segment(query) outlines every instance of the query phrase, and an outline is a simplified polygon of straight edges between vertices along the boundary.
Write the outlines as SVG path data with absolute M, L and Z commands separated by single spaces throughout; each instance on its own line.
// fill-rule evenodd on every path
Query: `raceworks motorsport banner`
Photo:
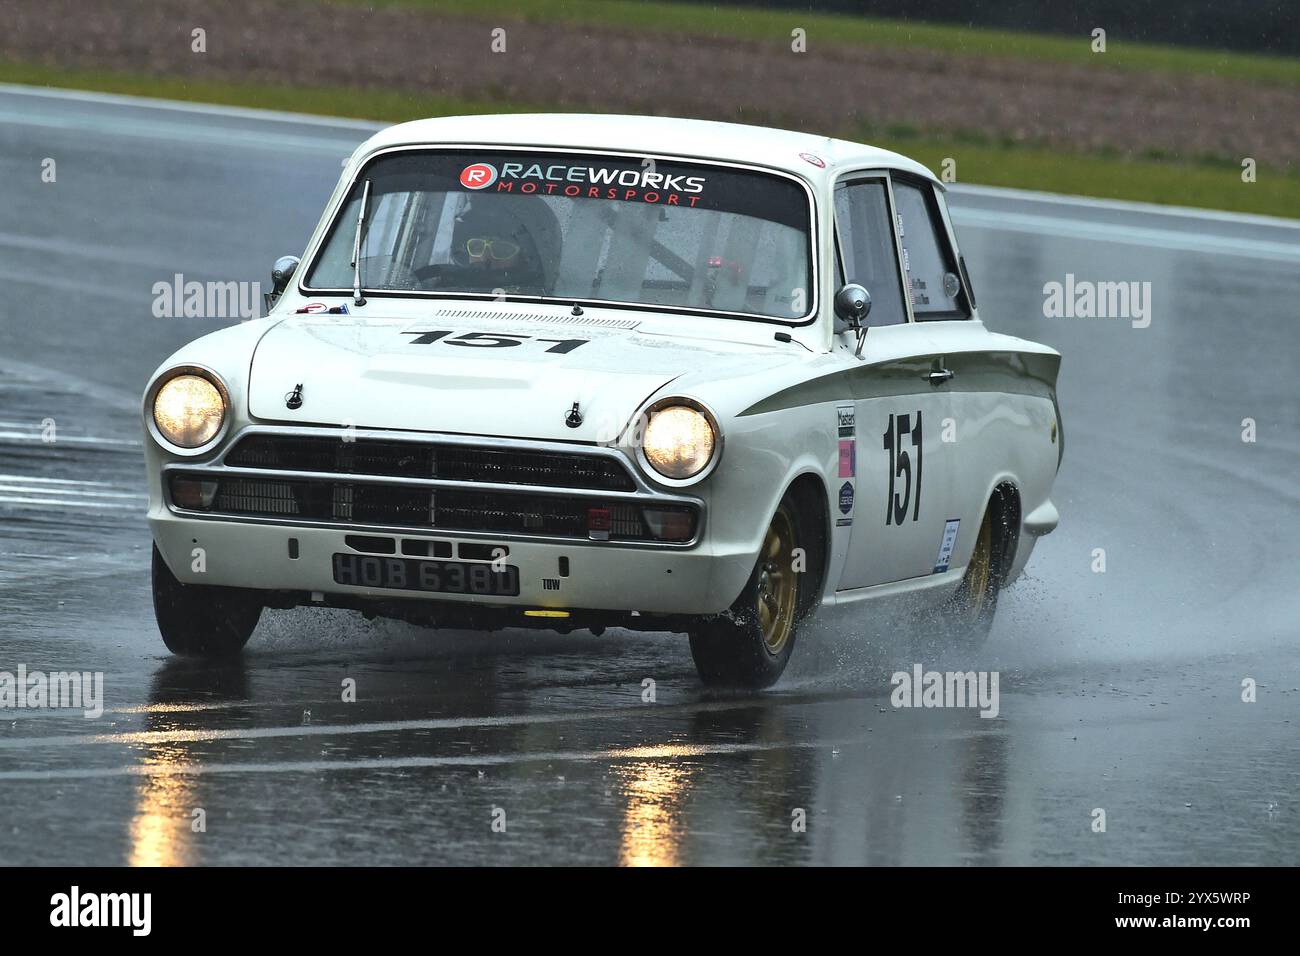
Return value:
M 456 154 L 420 151 L 390 154 L 375 161 L 363 172 L 361 179 L 370 178 L 374 195 L 392 192 L 491 192 L 604 201 L 644 203 L 670 207 L 732 212 L 780 223 L 806 232 L 809 228 L 808 195 L 796 183 L 775 175 L 700 164 L 687 165 L 636 157 L 612 157 L 562 153 L 464 152 Z

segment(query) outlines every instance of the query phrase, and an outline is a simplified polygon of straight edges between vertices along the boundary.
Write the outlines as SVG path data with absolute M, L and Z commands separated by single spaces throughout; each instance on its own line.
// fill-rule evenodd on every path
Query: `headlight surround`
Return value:
M 192 452 L 211 444 L 223 433 L 227 421 L 229 403 L 227 390 L 215 373 L 196 367 L 182 367 L 173 370 L 160 379 L 154 389 L 147 413 L 155 435 L 165 443 L 183 451 Z
M 658 401 L 645 411 L 638 453 L 652 474 L 669 483 L 690 483 L 702 479 L 715 467 L 721 451 L 722 437 L 713 415 L 702 404 L 690 399 L 675 397 Z

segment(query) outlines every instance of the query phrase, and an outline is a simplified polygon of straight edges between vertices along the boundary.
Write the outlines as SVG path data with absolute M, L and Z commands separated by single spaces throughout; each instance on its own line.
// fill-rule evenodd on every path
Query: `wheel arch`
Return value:
M 986 503 L 986 510 L 992 514 L 995 532 L 999 535 L 996 570 L 1000 588 L 1008 580 L 1016 558 L 1022 524 L 1022 501 L 1019 487 L 1014 480 L 1004 477 L 995 482 Z
M 808 559 L 807 573 L 814 575 L 814 586 L 804 590 L 800 612 L 806 614 L 820 604 L 826 581 L 830 559 L 831 537 L 829 492 L 822 475 L 814 470 L 805 470 L 794 476 L 788 483 L 779 501 L 792 497 L 809 520 L 809 527 L 816 537 L 812 540 L 804 543 Z

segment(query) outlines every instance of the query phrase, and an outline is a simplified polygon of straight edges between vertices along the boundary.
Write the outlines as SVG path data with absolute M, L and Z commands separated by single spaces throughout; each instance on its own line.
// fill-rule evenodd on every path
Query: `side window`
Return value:
M 835 219 L 843 270 L 838 273 L 844 281 L 858 283 L 867 289 L 873 299 L 868 324 L 875 326 L 906 323 L 906 313 L 889 210 L 888 194 L 883 179 L 868 179 L 837 186 L 835 194 Z
M 900 239 L 904 254 L 904 267 L 915 317 L 918 321 L 969 318 L 970 312 L 963 295 L 957 267 L 943 229 L 932 187 L 894 179 L 894 194 L 898 209 Z

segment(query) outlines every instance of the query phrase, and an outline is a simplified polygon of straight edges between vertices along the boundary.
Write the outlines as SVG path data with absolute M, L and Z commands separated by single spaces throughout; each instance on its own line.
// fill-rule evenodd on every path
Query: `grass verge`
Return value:
M 229 81 L 160 76 L 97 69 L 65 68 L 37 64 L 0 61 L 0 83 L 6 83 L 99 92 L 391 122 L 435 116 L 506 112 L 547 111 L 545 105 L 473 100 L 408 91 L 338 87 L 304 87 L 270 84 L 247 84 Z
M 1017 146 L 1006 147 L 920 139 L 892 141 L 877 137 L 875 143 L 911 156 L 939 173 L 946 157 L 956 162 L 956 177 L 959 182 L 1171 205 L 1186 206 L 1300 219 L 1300 175 L 1277 175 L 1261 170 L 1255 183 L 1243 183 L 1239 166 L 1215 163 L 1190 163 L 1066 153 L 1046 149 Z
M 1242 183 L 1239 168 L 1227 164 L 1140 160 L 1092 154 L 1072 154 L 1028 146 L 938 139 L 900 131 L 862 134 L 863 140 L 910 155 L 939 172 L 945 158 L 953 158 L 960 182 L 1293 217 L 1300 217 L 1300 174 L 1276 175 L 1261 169 L 1257 183 Z M 0 82 L 86 90 L 393 122 L 440 115 L 546 110 L 546 104 L 489 102 L 394 91 L 320 87 L 307 88 L 161 77 L 112 71 L 63 69 L 43 65 L 0 62 Z
M 1090 34 L 1070 37 L 807 11 L 726 7 L 639 0 L 321 0 L 327 2 L 369 7 L 400 7 L 481 19 L 508 18 L 652 31 L 669 34 L 688 34 L 790 43 L 793 28 L 805 29 L 810 50 L 823 41 L 868 47 L 911 47 L 955 54 L 1094 65 L 1140 70 L 1210 75 L 1256 82 L 1300 85 L 1300 59 L 1286 57 L 1130 42 L 1120 35 L 1108 35 L 1105 54 L 1092 53 Z

